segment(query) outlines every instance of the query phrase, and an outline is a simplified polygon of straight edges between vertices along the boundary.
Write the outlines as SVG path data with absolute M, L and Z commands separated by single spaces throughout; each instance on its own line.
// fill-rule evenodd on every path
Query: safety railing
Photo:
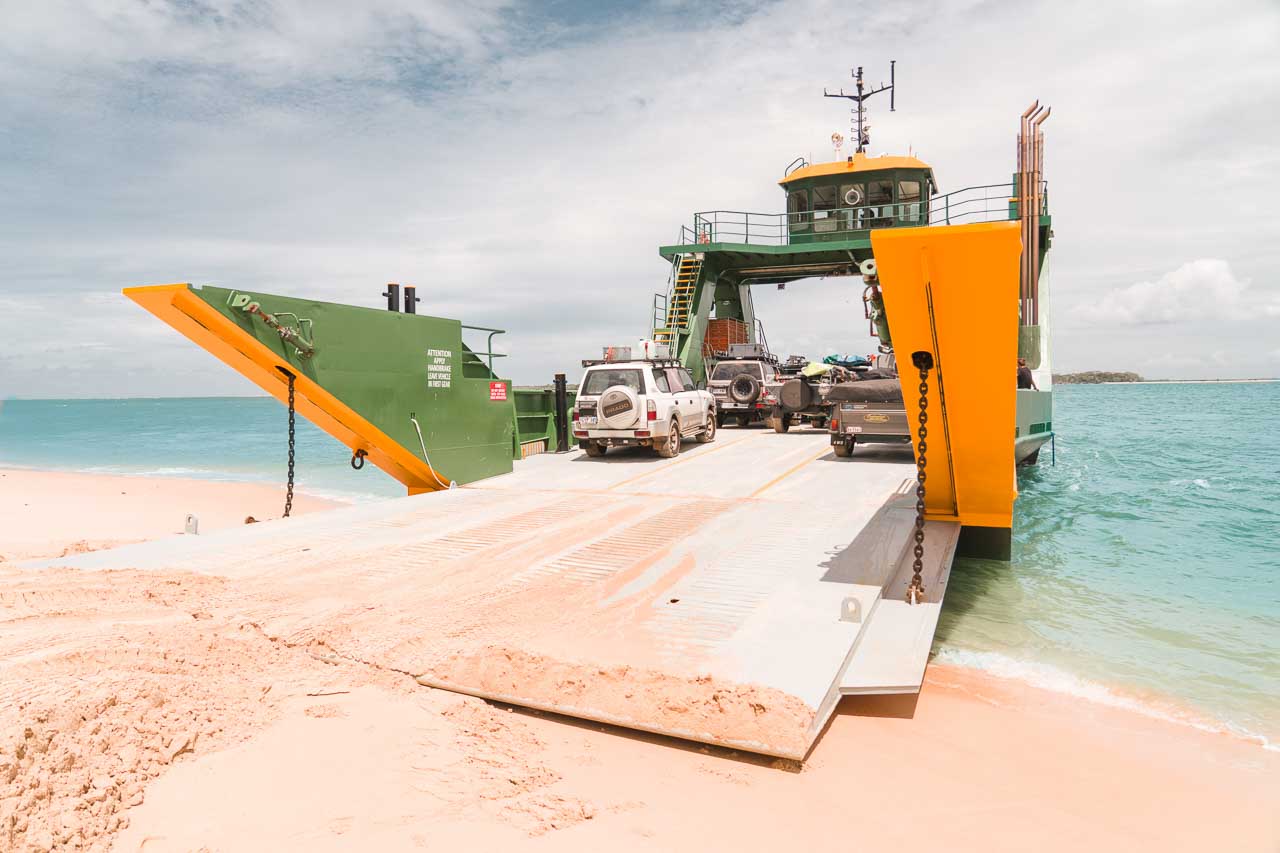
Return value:
M 930 224 L 936 225 L 1015 220 L 1018 216 L 1015 183 L 1006 183 L 969 187 L 932 198 L 930 206 Z M 1041 181 L 1042 215 L 1048 212 L 1048 198 L 1047 181 Z
M 666 328 L 667 324 L 669 299 L 667 294 L 655 293 L 653 299 L 652 314 L 650 328 L 655 331 Z
M 965 188 L 932 198 L 927 202 L 898 202 L 823 210 L 771 214 L 726 210 L 695 213 L 692 225 L 681 225 L 678 245 L 687 246 L 716 243 L 760 245 L 782 245 L 857 238 L 872 229 L 1012 220 L 1017 218 L 1016 186 L 1011 182 Z M 1042 182 L 1043 214 L 1048 210 L 1047 182 Z
M 490 373 L 495 375 L 493 369 L 493 358 L 507 357 L 506 353 L 497 352 L 493 351 L 493 339 L 495 335 L 501 334 L 505 334 L 506 330 L 499 329 L 488 327 L 483 327 L 464 324 L 460 324 L 462 329 L 485 332 L 489 332 L 486 345 L 486 351 L 471 350 L 475 356 L 486 356 L 488 359 L 488 368 Z

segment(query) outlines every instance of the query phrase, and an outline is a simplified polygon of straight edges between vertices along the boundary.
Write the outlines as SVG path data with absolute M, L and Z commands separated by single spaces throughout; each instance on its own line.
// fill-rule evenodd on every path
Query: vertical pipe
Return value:
M 1034 180 L 1033 176 L 1034 148 L 1034 134 L 1032 123 L 1039 109 L 1027 121 L 1024 136 L 1024 175 L 1025 203 L 1023 208 L 1026 234 L 1024 245 L 1024 253 L 1026 273 L 1026 279 L 1024 296 L 1026 301 L 1023 317 L 1023 325 L 1031 325 L 1034 312 L 1033 297 L 1033 267 L 1035 250 L 1034 215 Z
M 421 300 L 416 295 L 416 286 L 406 285 L 403 290 L 404 309 L 404 313 L 411 314 L 416 314 L 416 304 Z
M 1020 254 L 1019 279 L 1019 324 L 1022 325 L 1025 306 L 1025 246 L 1026 240 L 1024 182 L 1023 178 L 1024 164 L 1024 140 L 1027 121 L 1025 111 L 1020 120 L 1019 132 L 1017 138 L 1017 162 L 1015 176 L 1015 194 L 1017 198 L 1020 235 L 1023 250 Z
M 400 303 L 400 285 L 395 283 L 388 283 L 387 288 L 382 294 L 387 300 L 387 310 L 394 312 L 398 312 Z
M 1028 178 L 1030 146 L 1029 138 L 1032 117 L 1040 108 L 1038 99 L 1022 113 L 1018 141 L 1018 174 L 1017 181 L 1018 203 L 1022 242 L 1019 297 L 1020 315 L 1020 325 L 1028 324 L 1030 287 L 1030 244 L 1031 240 L 1029 210 L 1030 200 L 1030 191 Z
M 1043 202 L 1042 177 L 1043 163 L 1043 132 L 1039 128 L 1051 113 L 1051 107 L 1047 107 L 1035 120 L 1032 127 L 1034 142 L 1034 169 L 1033 173 L 1035 206 L 1033 212 L 1034 246 L 1035 250 L 1032 256 L 1032 269 L 1031 290 L 1033 297 L 1033 324 L 1038 325 L 1038 282 L 1040 271 L 1040 251 L 1041 243 L 1040 224 Z
M 1020 254 L 1019 283 L 1019 324 L 1025 324 L 1027 265 L 1026 247 L 1028 237 L 1026 223 L 1026 209 L 1027 203 L 1025 183 L 1025 134 L 1027 121 L 1025 115 L 1021 121 L 1017 144 L 1016 192 L 1018 200 L 1018 215 L 1022 250 Z
M 554 375 L 554 413 L 556 433 L 556 453 L 563 453 L 568 451 L 568 415 L 566 374 L 560 373 Z
M 1033 203 L 1031 211 L 1032 252 L 1030 257 L 1031 271 L 1029 283 L 1029 291 L 1031 302 L 1031 325 L 1038 325 L 1038 282 L 1040 247 L 1040 160 L 1040 136 L 1038 121 L 1032 124 L 1032 165 L 1030 177 Z

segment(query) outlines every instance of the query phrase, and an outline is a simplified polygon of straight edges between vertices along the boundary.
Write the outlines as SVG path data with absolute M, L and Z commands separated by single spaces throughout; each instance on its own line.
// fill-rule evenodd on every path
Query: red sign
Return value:
M 507 385 L 503 382 L 490 382 L 490 401 L 507 401 Z

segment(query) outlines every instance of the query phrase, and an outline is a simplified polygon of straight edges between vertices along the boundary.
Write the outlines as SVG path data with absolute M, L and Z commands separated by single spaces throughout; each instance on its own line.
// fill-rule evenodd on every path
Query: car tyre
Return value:
M 834 452 L 837 457 L 846 458 L 850 457 L 853 449 L 854 440 L 851 440 L 833 445 Z
M 714 414 L 709 413 L 706 420 L 706 425 L 703 431 L 699 435 L 699 443 L 709 443 L 715 440 L 717 428 L 717 422 L 718 418 Z
M 787 433 L 791 425 L 791 414 L 787 413 L 774 416 L 772 420 L 772 427 L 776 433 Z
M 670 429 L 667 437 L 659 442 L 655 442 L 655 450 L 660 457 L 665 458 L 673 458 L 679 455 L 682 440 L 679 421 L 673 418 L 670 425 Z
M 595 441 L 587 441 L 582 443 L 582 447 L 588 456 L 593 458 L 597 458 L 605 456 L 607 452 L 607 447 L 599 442 Z
M 735 403 L 750 405 L 757 400 L 761 392 L 761 381 L 747 374 L 740 374 L 733 379 L 729 386 L 729 395 Z
M 751 416 L 747 415 L 738 415 L 736 418 L 737 425 L 744 428 L 750 425 L 751 421 Z

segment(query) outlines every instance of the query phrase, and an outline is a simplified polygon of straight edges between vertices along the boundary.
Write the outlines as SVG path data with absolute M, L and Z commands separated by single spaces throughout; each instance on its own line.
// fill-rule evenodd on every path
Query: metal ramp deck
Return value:
M 93 569 L 185 570 L 233 578 L 209 610 L 255 624 L 270 636 L 410 674 L 425 684 L 535 708 L 793 759 L 805 757 L 842 693 L 897 692 L 919 689 L 954 549 L 956 525 L 929 522 L 925 605 L 901 604 L 914 504 L 911 455 L 907 449 L 866 447 L 848 461 L 831 454 L 825 433 L 726 430 L 710 445 L 693 445 L 673 461 L 635 450 L 593 460 L 580 453 L 535 456 L 518 464 L 515 472 L 456 490 L 353 507 L 199 536 L 182 536 L 43 563 Z

